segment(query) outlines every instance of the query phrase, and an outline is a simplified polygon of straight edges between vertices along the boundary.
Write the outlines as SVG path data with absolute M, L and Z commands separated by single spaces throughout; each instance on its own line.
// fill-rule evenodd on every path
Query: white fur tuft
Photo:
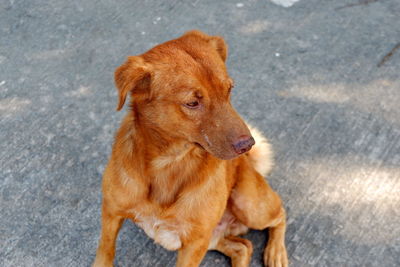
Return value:
M 272 147 L 271 146 L 267 139 L 263 136 L 259 130 L 249 125 L 248 126 L 252 135 L 255 140 L 255 144 L 249 152 L 250 158 L 251 158 L 255 168 L 261 175 L 266 176 L 271 170 L 274 164 Z
M 172 251 L 180 249 L 182 245 L 180 238 L 177 233 L 174 232 L 161 229 L 157 232 L 154 241 L 164 247 L 166 249 Z

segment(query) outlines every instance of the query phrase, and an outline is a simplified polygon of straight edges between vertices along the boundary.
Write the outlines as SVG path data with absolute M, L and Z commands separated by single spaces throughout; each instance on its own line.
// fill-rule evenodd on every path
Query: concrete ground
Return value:
M 292 266 L 400 266 L 400 49 L 394 49 L 400 41 L 400 2 L 396 0 L 367 1 L 357 0 L 301 0 L 286 8 L 267 0 L 215 1 L 211 0 L 179 1 L 46 0 L 28 1 L 2 0 L 0 4 L 0 219 L 0 266 L 89 266 L 94 258 L 100 227 L 100 188 L 102 172 L 109 156 L 114 133 L 124 112 L 116 112 L 116 91 L 113 84 L 113 71 L 127 56 L 142 53 L 156 44 L 177 37 L 189 29 L 200 29 L 210 34 L 222 35 L 230 45 L 229 70 L 236 83 L 233 95 L 234 105 L 244 117 L 258 127 L 269 137 L 276 151 L 276 167 L 268 179 L 284 200 L 288 213 L 287 248 Z M 117 243 L 116 266 L 174 266 L 175 254 L 156 245 L 139 229 L 130 222 L 125 222 Z M 267 232 L 253 231 L 247 235 L 256 247 L 251 266 L 261 266 L 261 255 L 267 236 Z M 209 252 L 201 266 L 229 266 L 229 259 L 216 252 Z

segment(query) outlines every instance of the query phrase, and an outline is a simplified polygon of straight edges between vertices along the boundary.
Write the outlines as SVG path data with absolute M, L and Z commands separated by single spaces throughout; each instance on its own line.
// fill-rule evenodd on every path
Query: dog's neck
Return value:
M 156 202 L 164 206 L 172 204 L 187 187 L 191 187 L 194 184 L 204 182 L 198 180 L 198 177 L 207 177 L 198 175 L 202 170 L 205 164 L 209 162 L 215 162 L 216 159 L 203 149 L 192 143 L 185 140 L 174 138 L 159 132 L 155 129 L 145 127 L 128 114 L 124 119 L 123 127 L 120 128 L 117 140 L 123 140 L 123 143 L 115 144 L 122 146 L 123 150 L 125 154 L 124 158 L 129 160 L 131 166 L 135 169 L 135 173 L 148 185 L 149 189 L 148 197 L 150 201 Z

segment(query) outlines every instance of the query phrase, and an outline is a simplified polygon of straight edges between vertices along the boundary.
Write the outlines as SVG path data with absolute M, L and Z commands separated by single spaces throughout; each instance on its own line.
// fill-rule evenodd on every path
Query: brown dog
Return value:
M 129 57 L 127 61 L 115 71 L 115 80 L 119 95 L 118 111 L 122 108 L 129 92 L 131 96 L 130 109 L 116 135 L 111 157 L 104 174 L 103 183 L 102 224 L 101 237 L 94 266 L 112 266 L 115 253 L 115 242 L 120 227 L 124 219 L 131 219 L 157 243 L 169 250 L 178 250 L 177 266 L 198 266 L 208 250 L 217 250 L 230 257 L 234 266 L 249 266 L 252 251 L 251 241 L 238 237 L 249 229 L 261 229 L 270 227 L 268 243 L 264 253 L 264 263 L 269 266 L 288 266 L 284 241 L 285 231 L 285 213 L 279 197 L 270 187 L 262 176 L 268 172 L 272 164 L 272 153 L 266 140 L 256 132 L 252 132 L 258 143 L 249 153 L 254 141 L 249 129 L 230 104 L 230 93 L 233 83 L 226 70 L 227 46 L 221 37 L 207 35 L 198 31 L 191 31 L 179 38 L 157 46 L 142 55 Z

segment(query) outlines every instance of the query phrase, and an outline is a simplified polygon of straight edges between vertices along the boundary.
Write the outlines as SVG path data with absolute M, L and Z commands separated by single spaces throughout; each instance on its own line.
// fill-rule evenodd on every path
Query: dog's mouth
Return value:
M 234 158 L 238 156 L 238 154 L 234 153 L 230 155 L 221 154 L 217 154 L 212 151 L 211 151 L 208 149 L 207 149 L 199 143 L 197 142 L 192 143 L 197 147 L 208 153 L 209 153 L 215 157 L 224 160 L 229 160 Z
M 199 143 L 197 142 L 194 142 L 195 145 L 200 148 L 204 150 L 206 149 Z

